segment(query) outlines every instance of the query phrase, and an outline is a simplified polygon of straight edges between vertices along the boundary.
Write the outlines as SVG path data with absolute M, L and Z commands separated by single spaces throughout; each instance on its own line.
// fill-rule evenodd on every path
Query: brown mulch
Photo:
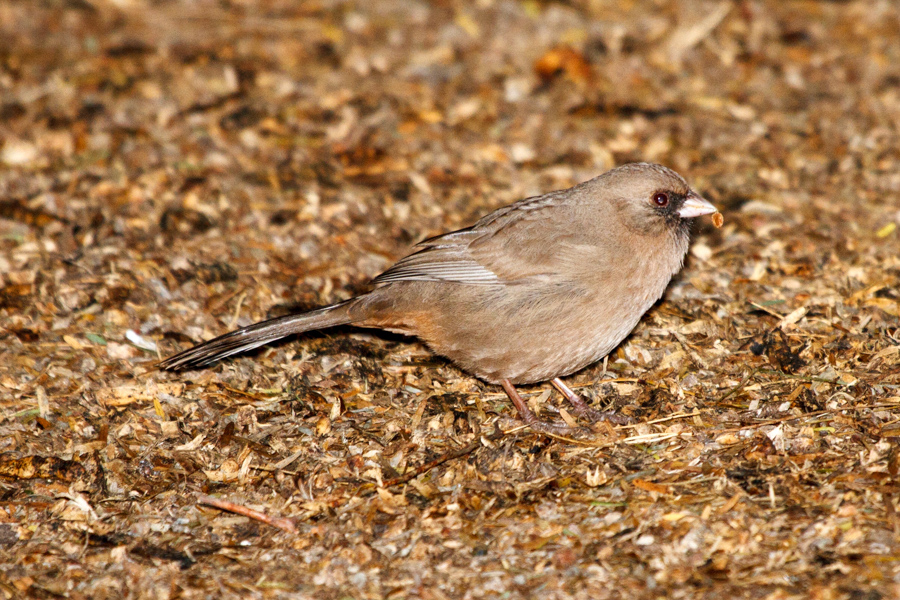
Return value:
M 13 1 L 0 4 L 0 597 L 50 598 L 734 598 L 875 600 L 900 597 L 900 230 L 900 5 L 893 1 L 459 1 L 147 2 L 140 0 Z M 633 427 L 599 427 L 594 440 L 551 439 L 521 428 L 501 391 L 466 375 L 410 339 L 350 329 L 308 335 L 203 371 L 174 374 L 154 371 L 154 361 L 190 344 L 259 319 L 350 297 L 417 240 L 470 223 L 496 206 L 586 180 L 622 162 L 656 160 L 680 171 L 725 214 L 724 228 L 698 224 L 690 258 L 668 293 L 610 359 L 568 379 L 593 402 L 636 418 Z M 558 419 L 559 396 L 539 385 L 523 390 L 548 418 Z

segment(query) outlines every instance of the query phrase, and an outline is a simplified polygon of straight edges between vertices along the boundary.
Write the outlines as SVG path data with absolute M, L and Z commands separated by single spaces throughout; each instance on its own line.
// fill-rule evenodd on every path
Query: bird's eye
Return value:
M 659 207 L 666 207 L 669 203 L 669 195 L 664 192 L 658 192 L 653 195 L 652 200 L 655 205 Z

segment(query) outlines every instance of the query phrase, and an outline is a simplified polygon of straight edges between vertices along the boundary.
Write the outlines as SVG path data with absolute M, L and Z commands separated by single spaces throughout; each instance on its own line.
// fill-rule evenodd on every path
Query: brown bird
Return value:
M 662 296 L 671 278 L 681 269 L 689 244 L 691 218 L 717 212 L 714 206 L 694 192 L 678 173 L 657 164 L 637 163 L 624 165 L 572 188 L 522 200 L 488 214 L 471 227 L 430 238 L 416 245 L 417 250 L 374 279 L 372 291 L 346 301 L 307 312 L 270 319 L 215 338 L 162 361 L 159 367 L 172 370 L 203 367 L 229 356 L 251 350 L 293 334 L 348 324 L 420 337 L 433 350 L 484 381 L 502 386 L 525 423 L 534 430 L 550 433 L 569 432 L 567 427 L 539 420 L 524 403 L 513 385 L 550 381 L 572 403 L 575 413 L 590 420 L 625 421 L 621 416 L 592 409 L 559 379 L 602 359 L 625 339 L 646 311 Z

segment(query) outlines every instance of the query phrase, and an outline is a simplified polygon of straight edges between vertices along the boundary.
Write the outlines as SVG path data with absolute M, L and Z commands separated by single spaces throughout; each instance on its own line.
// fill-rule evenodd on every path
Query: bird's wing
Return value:
M 480 263 L 471 254 L 469 250 L 470 243 L 480 235 L 473 227 L 434 237 L 417 244 L 418 251 L 402 259 L 371 281 L 375 285 L 401 281 L 440 281 L 480 285 L 496 284 L 501 281 L 498 275 Z
M 478 285 L 495 284 L 501 281 L 498 275 L 471 257 L 466 246 L 430 246 L 404 258 L 371 281 L 375 285 L 401 281 L 442 281 Z
M 401 281 L 439 281 L 478 285 L 489 285 L 522 281 L 530 278 L 551 276 L 556 272 L 567 247 L 572 247 L 565 241 L 578 232 L 555 231 L 552 224 L 569 220 L 557 213 L 553 219 L 547 219 L 547 211 L 565 212 L 568 205 L 559 202 L 559 192 L 541 196 L 528 198 L 488 214 L 471 227 L 427 239 L 417 245 L 418 251 L 404 258 L 372 281 L 375 285 Z

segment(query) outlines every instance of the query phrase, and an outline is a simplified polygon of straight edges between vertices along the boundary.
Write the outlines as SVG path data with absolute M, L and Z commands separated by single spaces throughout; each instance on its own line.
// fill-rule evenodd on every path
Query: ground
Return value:
M 900 201 L 900 4 L 883 1 L 686 1 L 270 1 L 15 0 L 0 4 L 0 587 L 3 597 L 68 598 L 801 598 L 872 600 L 900 596 L 900 450 Z M 548 438 L 522 427 L 502 392 L 463 373 L 413 339 L 349 329 L 304 336 L 202 371 L 162 373 L 152 367 L 161 357 L 254 320 L 350 297 L 422 238 L 469 224 L 494 207 L 588 179 L 618 164 L 637 160 L 661 162 L 680 172 L 725 215 L 721 230 L 701 219 L 685 268 L 627 341 L 607 360 L 567 379 L 594 404 L 633 417 L 632 426 L 598 426 L 588 440 Z M 522 389 L 546 419 L 563 420 L 561 399 L 546 385 Z M 214 498 L 257 510 L 273 523 L 210 507 Z

